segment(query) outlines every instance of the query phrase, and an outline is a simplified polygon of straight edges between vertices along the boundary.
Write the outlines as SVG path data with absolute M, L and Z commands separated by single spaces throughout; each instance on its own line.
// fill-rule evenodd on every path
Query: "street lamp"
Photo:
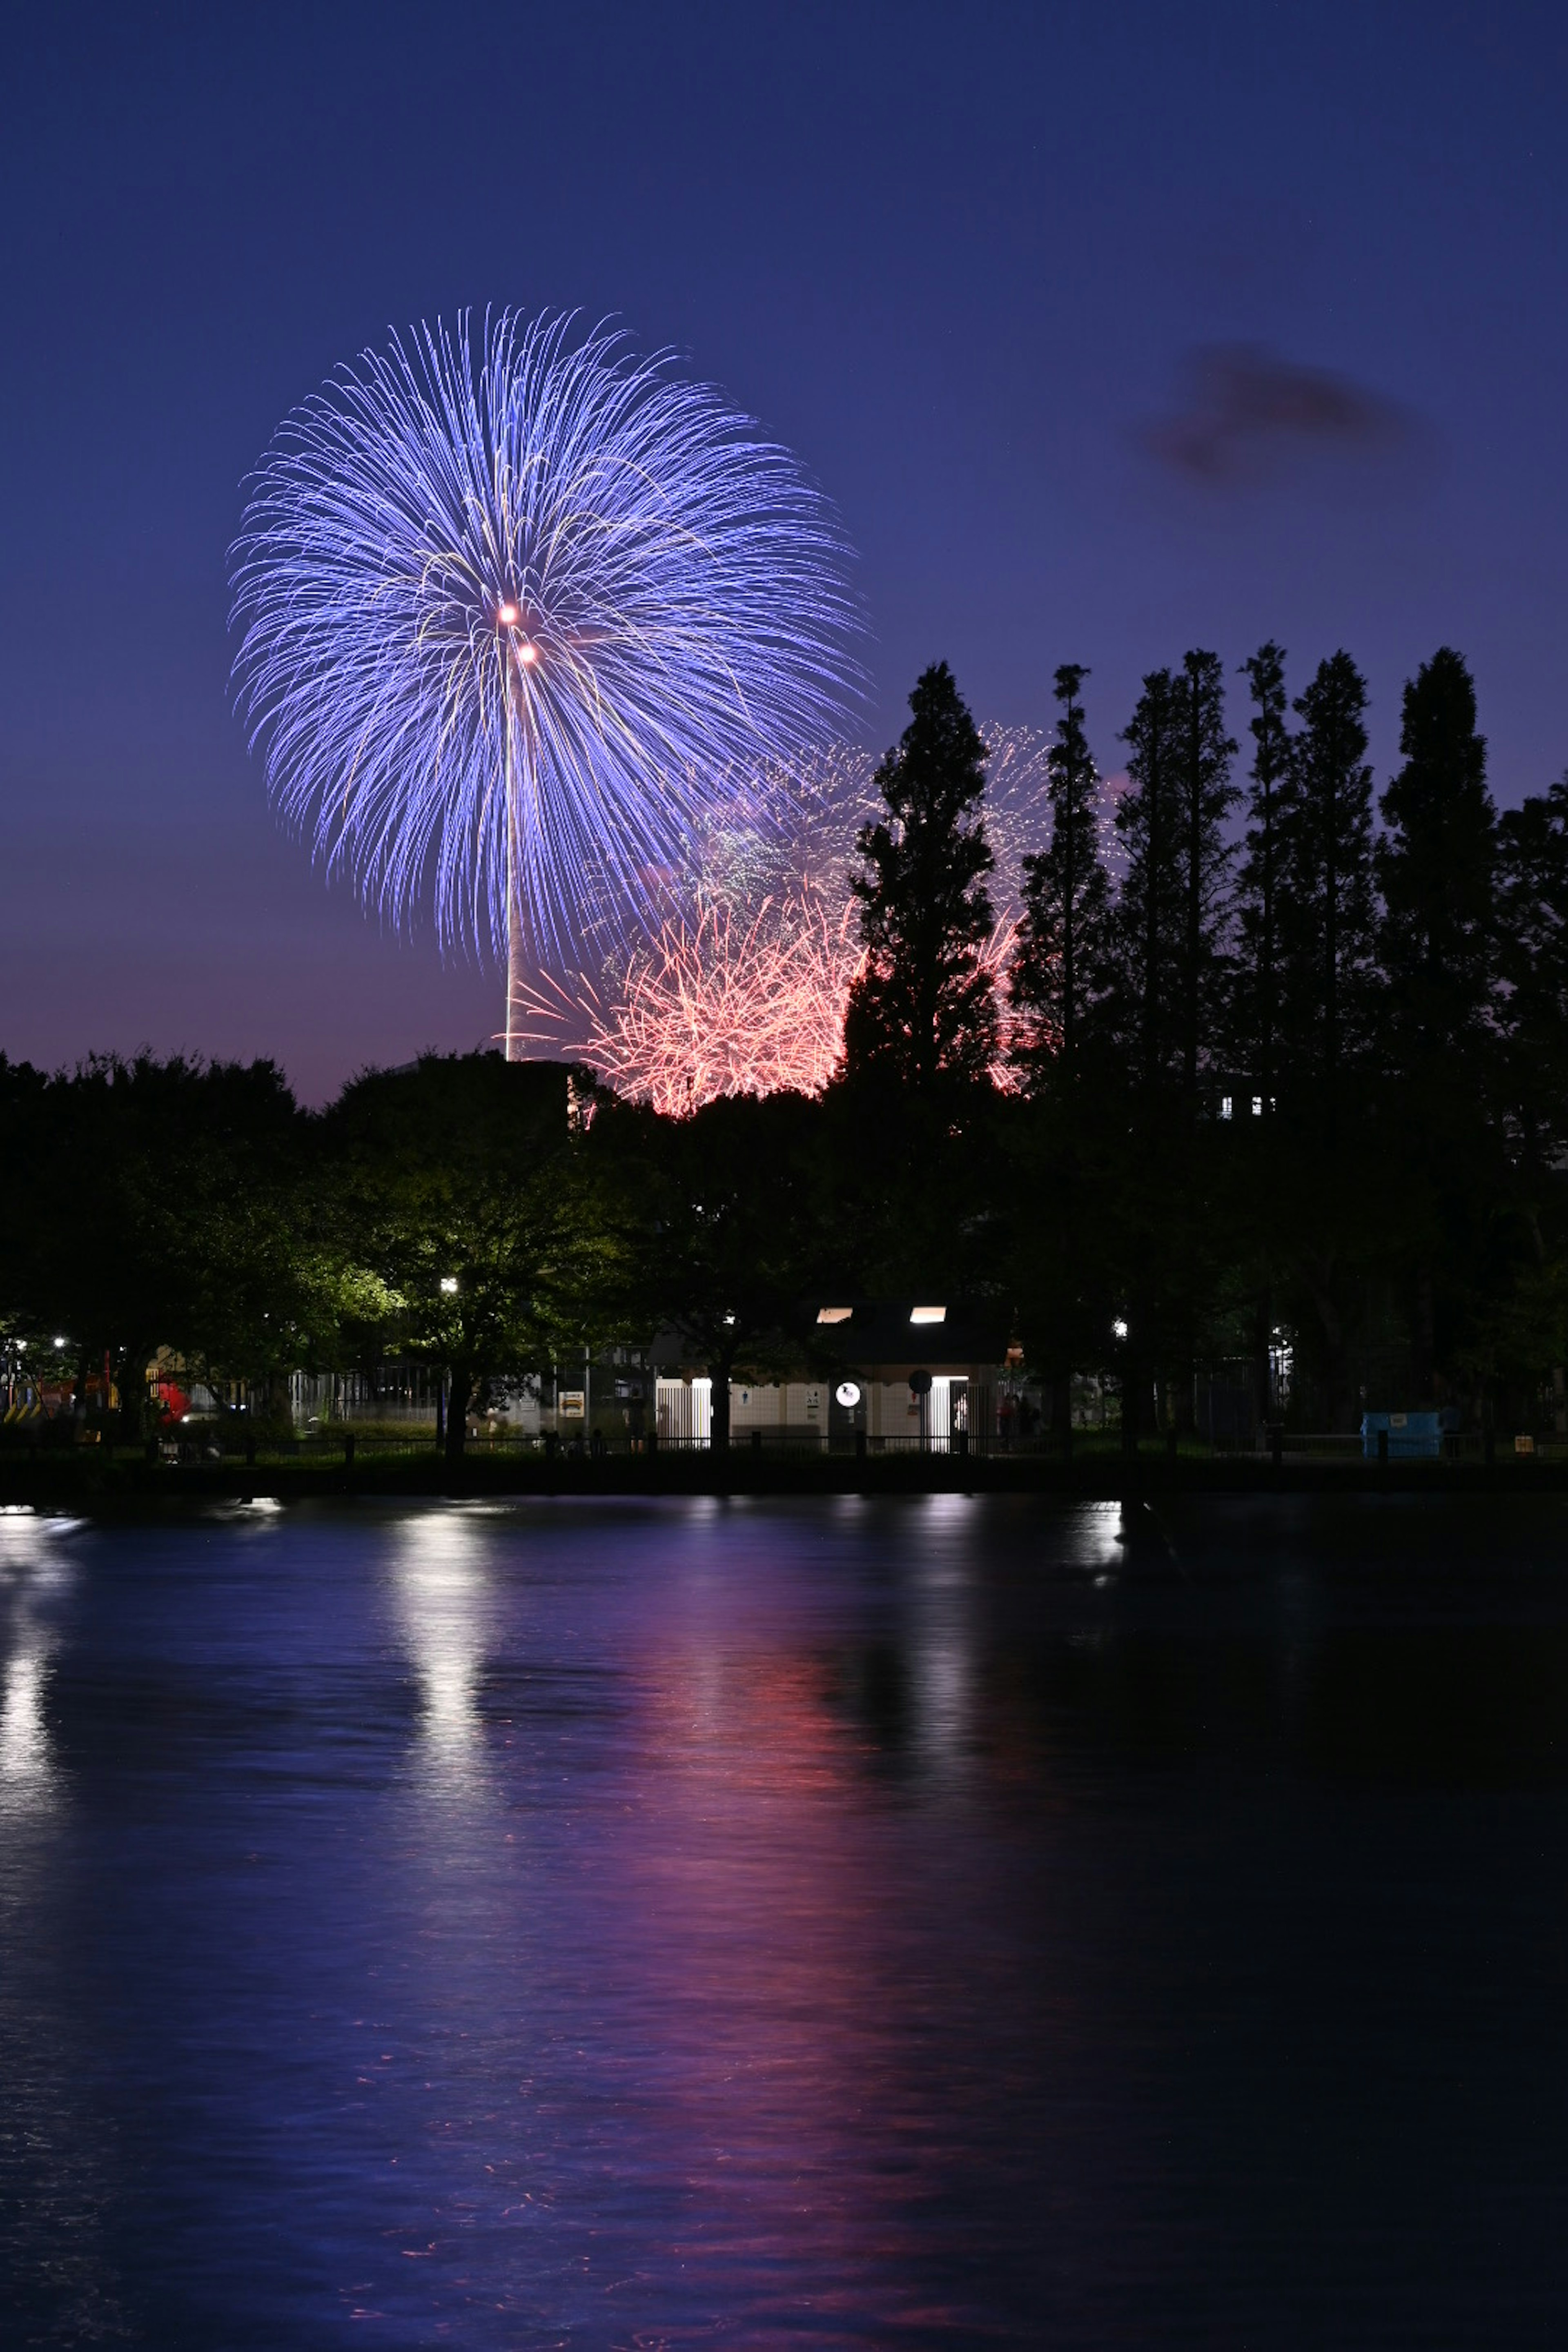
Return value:
M 446 1276 L 441 1277 L 439 1286 L 442 1293 L 447 1295 L 456 1294 L 458 1288 L 458 1279 L 454 1276 Z

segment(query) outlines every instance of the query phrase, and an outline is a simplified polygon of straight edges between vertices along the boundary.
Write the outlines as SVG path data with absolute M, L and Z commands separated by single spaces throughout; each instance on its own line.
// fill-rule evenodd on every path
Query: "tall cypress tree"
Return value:
M 1173 686 L 1179 763 L 1180 860 L 1183 905 L 1179 1013 L 1182 1085 L 1189 1100 L 1196 1097 L 1200 1063 L 1217 1033 L 1224 965 L 1222 937 L 1234 852 L 1224 833 L 1225 820 L 1239 796 L 1229 773 L 1237 747 L 1225 729 L 1223 673 L 1216 655 L 1197 649 L 1187 654 Z
M 1366 686 L 1351 657 L 1342 650 L 1324 660 L 1294 708 L 1302 721 L 1281 828 L 1284 866 L 1280 930 L 1283 1031 L 1294 1074 L 1318 1093 L 1317 1111 L 1332 1137 L 1343 1075 L 1363 1054 L 1369 1040 L 1374 963 L 1374 904 L 1372 834 L 1372 770 L 1366 762 Z
M 1277 1087 L 1282 864 L 1281 822 L 1291 774 L 1291 751 L 1282 647 L 1270 639 L 1242 667 L 1251 690 L 1253 710 L 1247 728 L 1254 744 L 1244 857 L 1238 879 L 1238 958 L 1233 1003 L 1235 1033 L 1241 1055 L 1257 1084 L 1267 1111 L 1273 1108 Z
M 1009 988 L 1020 1022 L 1014 1055 L 1036 1087 L 1055 1073 L 1068 1085 L 1077 1076 L 1088 1020 L 1104 990 L 1110 907 L 1108 878 L 1099 853 L 1096 801 L 1099 776 L 1088 743 L 1079 691 L 1086 669 L 1071 663 L 1057 668 L 1053 691 L 1063 710 L 1047 760 L 1047 794 L 1053 825 L 1047 849 L 1024 858 L 1024 917 Z
M 1498 904 L 1502 996 L 1499 1017 L 1509 1057 L 1510 1117 L 1527 1166 L 1560 1169 L 1568 1142 L 1568 776 L 1563 777 L 1543 795 L 1528 795 L 1518 809 L 1505 812 L 1499 821 Z
M 994 865 L 980 811 L 986 750 L 946 664 L 924 671 L 910 696 L 911 722 L 876 772 L 889 819 L 862 828 L 856 844 L 868 868 L 852 878 L 867 964 L 850 992 L 845 1023 L 845 1068 L 851 1076 L 880 1072 L 923 1094 L 945 1080 L 976 1081 L 985 1076 L 997 1050 L 997 1017 L 993 983 L 979 957 L 994 919 L 984 877 Z
M 1447 1064 L 1479 1039 L 1491 993 L 1496 814 L 1486 782 L 1486 742 L 1478 731 L 1475 690 L 1467 666 L 1457 653 L 1444 646 L 1405 688 L 1400 749 L 1405 763 L 1382 796 L 1384 837 L 1377 845 L 1376 867 L 1384 908 L 1379 942 L 1386 982 L 1390 1036 L 1397 1068 L 1409 1075 Z
M 1397 1115 L 1391 1138 L 1406 1202 L 1410 1244 L 1405 1255 L 1411 1307 L 1412 1379 L 1417 1394 L 1426 1392 L 1436 1365 L 1439 1328 L 1468 1318 L 1478 1239 L 1492 1221 L 1500 1172 L 1489 1135 L 1485 1107 L 1491 1091 L 1496 1041 L 1489 1018 L 1494 995 L 1496 815 L 1486 783 L 1486 743 L 1478 731 L 1474 685 L 1460 656 L 1443 646 L 1405 687 L 1400 748 L 1405 762 L 1382 797 L 1384 835 L 1376 846 L 1376 868 L 1384 899 L 1378 942 L 1384 976 L 1382 1041 Z
M 1186 908 L 1182 846 L 1180 708 L 1169 668 L 1146 675 L 1139 702 L 1121 739 L 1128 747 L 1129 789 L 1116 811 L 1116 825 L 1125 845 L 1127 869 L 1117 908 L 1116 1023 L 1131 1072 L 1150 1095 L 1169 1077 L 1179 1057 Z

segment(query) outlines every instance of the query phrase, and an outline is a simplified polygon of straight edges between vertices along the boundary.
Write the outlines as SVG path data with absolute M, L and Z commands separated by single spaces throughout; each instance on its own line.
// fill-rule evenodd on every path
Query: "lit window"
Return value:
M 910 1320 L 912 1325 L 942 1324 L 945 1321 L 946 1308 L 941 1306 L 917 1306 L 911 1311 Z
M 1226 1096 L 1221 1098 L 1219 1117 L 1223 1120 L 1230 1120 L 1233 1116 L 1233 1097 Z
M 853 1308 L 847 1307 L 824 1307 L 818 1309 L 816 1320 L 819 1325 L 831 1325 L 847 1321 L 852 1318 Z
M 1263 1113 L 1263 1099 L 1261 1096 L 1253 1096 L 1252 1100 L 1252 1116 L 1257 1117 L 1261 1117 Z

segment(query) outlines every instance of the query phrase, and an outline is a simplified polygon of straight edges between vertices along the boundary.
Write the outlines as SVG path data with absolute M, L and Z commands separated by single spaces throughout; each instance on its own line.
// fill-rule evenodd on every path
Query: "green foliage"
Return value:
M 561 1065 L 509 1063 L 495 1054 L 423 1057 L 408 1070 L 371 1072 L 350 1085 L 324 1118 L 321 1145 L 323 1197 L 348 1282 L 342 1305 L 396 1306 L 387 1323 L 359 1334 L 365 1352 L 422 1354 L 445 1368 L 450 1386 L 448 1450 L 460 1452 L 467 1409 L 493 1382 L 544 1368 L 555 1353 L 611 1323 L 620 1251 L 570 1126 L 568 1071 Z

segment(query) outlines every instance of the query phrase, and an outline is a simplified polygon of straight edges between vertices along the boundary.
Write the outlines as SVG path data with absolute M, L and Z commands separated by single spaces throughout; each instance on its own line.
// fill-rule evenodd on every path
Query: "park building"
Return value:
M 1005 1432 L 1018 1378 L 1009 1371 L 1005 1314 L 997 1307 L 910 1298 L 883 1300 L 834 1298 L 807 1302 L 799 1314 L 796 1334 L 802 1361 L 814 1369 L 764 1381 L 739 1375 L 730 1382 L 731 1441 L 735 1445 L 815 1443 L 830 1447 L 863 1446 L 871 1454 L 918 1448 L 950 1452 L 957 1442 L 985 1447 Z M 701 1364 L 681 1361 L 681 1339 L 674 1331 L 664 1333 L 654 1349 L 654 1421 L 660 1443 L 700 1446 L 712 1442 L 712 1381 Z

